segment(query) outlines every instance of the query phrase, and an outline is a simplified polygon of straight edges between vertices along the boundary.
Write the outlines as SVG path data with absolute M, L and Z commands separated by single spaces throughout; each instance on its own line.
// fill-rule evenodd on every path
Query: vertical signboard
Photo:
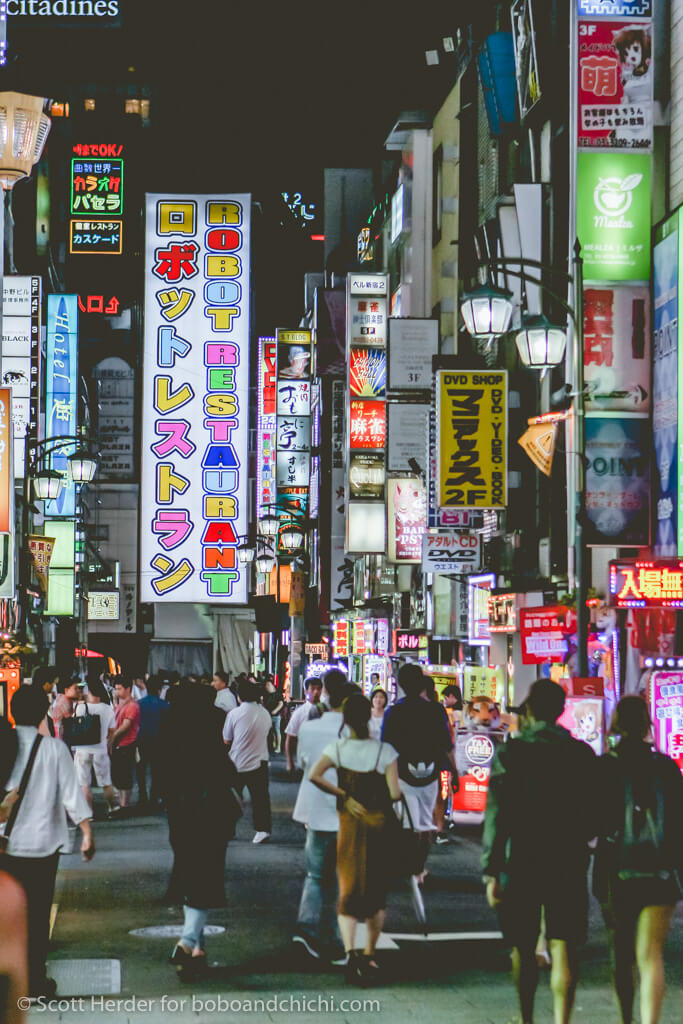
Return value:
M 2 336 L 2 385 L 11 387 L 12 394 L 12 413 L 14 448 L 14 473 L 16 478 L 24 478 L 24 465 L 26 437 L 36 440 L 40 407 L 41 278 L 6 275 L 3 281 Z
M 427 497 L 424 485 L 418 477 L 389 478 L 387 488 L 388 492 L 387 519 L 388 561 L 400 563 L 419 563 L 422 559 L 422 542 L 427 523 Z
M 439 508 L 489 509 L 504 508 L 507 502 L 507 372 L 456 371 L 439 371 L 437 375 L 437 397 L 436 420 L 439 432 L 437 478 L 437 500 Z
M 12 499 L 14 484 L 11 473 L 12 439 L 11 392 L 9 388 L 0 388 L 0 534 L 12 532 L 14 526 L 12 514 Z
M 605 414 L 586 417 L 585 432 L 586 476 L 586 542 L 590 545 L 624 547 L 630 546 L 645 547 L 649 542 L 650 462 L 649 419 L 625 414 Z
M 276 503 L 276 491 L 275 468 L 276 402 L 277 344 L 275 338 L 267 337 L 260 337 L 258 343 L 257 431 L 256 504 L 257 519 L 266 514 L 266 507 Z
M 135 370 L 123 359 L 117 356 L 110 356 L 97 363 L 93 371 L 93 377 L 96 383 L 98 412 L 97 423 L 97 435 L 100 458 L 98 469 L 98 479 L 104 481 L 132 481 L 135 477 L 134 450 L 135 440 Z
M 655 672 L 652 677 L 650 691 L 651 714 L 655 744 L 660 752 L 675 761 L 679 768 L 683 773 L 683 672 Z
M 246 603 L 246 570 L 237 559 L 237 544 L 247 528 L 247 490 L 250 256 L 250 195 L 209 195 L 149 195 L 146 201 L 145 317 L 141 489 L 141 598 L 142 602 Z
M 654 554 L 658 557 L 672 556 L 683 550 L 678 543 L 679 523 L 679 442 L 678 419 L 679 384 L 679 337 L 678 314 L 679 288 L 679 250 L 680 244 L 679 215 L 679 210 L 656 229 L 653 256 L 654 333 L 653 338 L 653 430 L 655 471 L 654 488 Z
M 333 380 L 332 385 L 332 461 L 331 476 L 330 597 L 330 608 L 335 611 L 338 605 L 349 600 L 352 593 L 350 565 L 345 555 L 345 518 L 346 506 L 345 491 L 346 483 L 344 425 L 345 385 L 342 380 Z
M 76 435 L 77 425 L 78 339 L 78 311 L 76 295 L 49 295 L 47 313 L 47 337 L 45 374 L 46 388 L 45 411 L 45 437 L 52 439 Z M 68 472 L 68 457 L 75 449 L 74 445 L 65 444 L 48 455 L 49 467 L 64 476 L 63 488 L 57 499 L 45 502 L 45 517 L 71 516 L 75 515 L 75 486 Z

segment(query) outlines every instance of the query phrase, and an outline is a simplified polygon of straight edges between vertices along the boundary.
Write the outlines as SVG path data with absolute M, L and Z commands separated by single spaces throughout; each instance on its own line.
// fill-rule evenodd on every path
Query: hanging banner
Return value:
M 457 371 L 438 371 L 437 376 L 437 397 L 436 420 L 438 435 L 438 468 L 437 499 L 439 508 L 453 507 L 474 509 L 505 508 L 507 501 L 507 372 Z
M 653 138 L 653 96 L 654 64 L 650 23 L 633 24 L 601 18 L 597 20 L 582 20 L 579 25 L 578 70 L 578 148 L 629 149 L 650 150 Z
M 651 157 L 647 153 L 579 152 L 577 159 L 577 234 L 582 247 L 585 281 L 648 281 L 650 276 Z
M 48 295 L 46 360 L 45 369 L 46 408 L 45 413 L 45 437 L 52 439 L 77 435 L 78 335 L 78 308 L 76 295 Z M 75 486 L 68 470 L 68 457 L 76 448 L 72 443 L 51 451 L 46 458 L 46 465 L 63 476 L 64 482 L 59 498 L 44 502 L 45 516 L 51 518 L 63 516 L 72 517 L 75 513 Z
M 650 301 L 649 290 L 646 286 L 626 285 L 618 286 L 590 287 L 584 288 L 584 377 L 586 388 L 585 406 L 587 411 L 618 411 L 648 413 L 651 405 L 650 390 L 651 347 L 650 342 Z
M 40 585 L 44 593 L 47 593 L 48 587 L 48 573 L 55 542 L 55 538 L 38 535 L 29 535 L 28 539 L 28 545 L 33 561 L 34 568 Z
M 12 405 L 11 390 L 7 388 L 0 388 L 0 534 L 14 532 L 13 505 L 14 482 L 12 472 Z
M 649 419 L 629 417 L 623 414 L 598 416 L 591 414 L 585 418 L 586 492 L 586 517 L 585 540 L 588 545 L 626 546 L 645 547 L 649 545 L 650 469 L 650 452 Z
M 427 524 L 427 499 L 425 487 L 418 478 L 390 478 L 387 483 L 388 562 L 409 563 L 420 563 L 422 559 L 422 540 Z
M 247 533 L 247 509 L 250 292 L 250 195 L 195 196 L 147 195 L 145 270 L 146 274 L 141 489 L 141 602 L 247 603 L 247 568 L 239 563 L 236 552 L 240 537 Z
M 540 471 L 549 477 L 551 473 L 558 427 L 556 422 L 544 424 L 532 424 L 517 442 Z

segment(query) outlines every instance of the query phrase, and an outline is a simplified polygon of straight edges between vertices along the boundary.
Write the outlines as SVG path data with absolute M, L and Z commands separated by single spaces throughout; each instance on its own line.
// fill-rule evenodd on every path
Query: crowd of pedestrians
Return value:
M 89 860 L 94 853 L 92 780 L 102 789 L 109 819 L 165 808 L 174 860 L 166 900 L 183 905 L 184 930 L 169 959 L 185 979 L 197 978 L 205 968 L 204 930 L 209 909 L 225 906 L 224 859 L 247 793 L 251 799 L 255 845 L 267 842 L 273 833 L 268 779 L 270 755 L 280 749 L 286 706 L 273 680 L 243 675 L 232 681 L 223 671 L 202 679 L 164 673 L 147 677 L 61 681 L 49 666 L 15 694 L 11 704 L 16 730 L 0 718 L 0 789 L 7 794 L 0 807 L 5 834 L 0 855 L 0 887 L 15 910 L 22 903 L 11 877 L 25 890 L 28 926 L 28 981 L 17 971 L 12 982 L 38 997 L 55 989 L 45 972 L 49 915 L 60 851 L 67 842 L 66 814 L 82 831 L 82 855 Z M 621 1024 L 632 1024 L 636 969 L 640 977 L 641 1024 L 657 1023 L 664 994 L 663 949 L 679 890 L 683 862 L 683 778 L 672 760 L 651 750 L 648 707 L 640 697 L 623 698 L 612 721 L 610 752 L 601 758 L 557 724 L 566 700 L 563 688 L 545 678 L 534 683 L 519 713 L 520 731 L 498 748 L 490 776 L 483 839 L 483 879 L 488 903 L 497 910 L 510 953 L 523 1024 L 531 1024 L 539 972 L 537 950 L 541 940 L 549 947 L 555 1024 L 569 1023 L 576 991 L 580 948 L 587 935 L 590 847 L 596 856 L 592 884 L 608 927 Z M 305 827 L 305 878 L 292 939 L 314 962 L 345 967 L 348 982 L 367 985 L 382 975 L 375 952 L 394 875 L 409 879 L 414 906 L 419 909 L 429 847 L 445 827 L 445 792 L 457 790 L 453 713 L 463 702 L 457 686 L 447 687 L 440 701 L 418 664 L 402 666 L 397 680 L 403 696 L 393 704 L 378 684 L 369 699 L 336 668 L 307 682 L 304 702 L 290 712 L 283 736 L 287 772 L 302 772 L 292 818 Z M 357 949 L 357 922 L 365 923 L 365 943 Z M 136 781 L 138 805 L 131 805 Z

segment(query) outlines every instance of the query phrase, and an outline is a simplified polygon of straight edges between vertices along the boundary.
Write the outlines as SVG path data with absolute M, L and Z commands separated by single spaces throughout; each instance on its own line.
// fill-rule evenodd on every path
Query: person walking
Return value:
M 55 730 L 54 734 L 57 738 L 64 739 L 64 720 L 70 718 L 74 713 L 76 703 L 80 697 L 79 679 L 64 680 L 57 678 L 57 696 L 50 710 L 50 714 Z
M 631 1024 L 633 1016 L 635 965 L 640 978 L 640 1024 L 658 1024 L 665 992 L 663 951 L 675 906 L 681 895 L 680 882 L 683 875 L 683 777 L 677 765 L 668 757 L 651 749 L 649 739 L 651 723 L 647 705 L 640 696 L 626 696 L 618 703 L 611 725 L 611 733 L 619 738 L 617 746 L 599 760 L 598 785 L 602 811 L 593 880 L 595 894 L 601 904 L 610 939 L 615 987 L 622 1024 Z
M 111 777 L 111 762 L 109 754 L 109 743 L 115 731 L 115 717 L 106 688 L 100 680 L 94 679 L 89 683 L 87 702 L 79 705 L 76 713 L 78 718 L 86 714 L 97 717 L 100 724 L 100 738 L 97 743 L 74 747 L 74 762 L 79 782 L 92 813 L 93 803 L 91 787 L 93 769 L 97 785 L 102 787 L 109 813 L 118 809 L 116 796 Z
M 305 701 L 295 709 L 290 718 L 285 731 L 285 752 L 286 768 L 289 773 L 293 772 L 296 758 L 296 752 L 299 731 L 304 722 L 319 714 L 318 707 L 322 693 L 322 681 L 316 677 L 311 677 L 305 681 Z
M 397 763 L 399 754 L 387 743 L 369 738 L 370 701 L 360 693 L 353 693 L 346 699 L 343 709 L 343 721 L 348 730 L 348 737 L 336 739 L 328 745 L 309 775 L 310 781 L 321 790 L 338 797 L 339 827 L 337 846 L 337 873 L 339 889 L 338 922 L 348 959 L 347 981 L 363 983 L 368 981 L 377 970 L 375 951 L 385 918 L 387 865 L 390 858 L 389 825 L 394 814 L 392 802 L 401 799 Z M 362 951 L 354 949 L 358 921 L 365 921 L 367 932 L 366 948 Z M 326 774 L 332 767 L 337 769 L 337 783 L 330 780 Z
M 28 925 L 29 997 L 54 996 L 57 984 L 46 976 L 46 959 L 49 937 L 49 924 L 60 851 L 68 842 L 67 815 L 82 831 L 81 852 L 85 860 L 91 860 L 96 851 L 90 823 L 91 812 L 79 785 L 76 770 L 67 747 L 59 739 L 40 735 L 37 729 L 47 712 L 48 700 L 41 688 L 34 686 L 20 686 L 11 699 L 10 710 L 16 725 L 13 736 L 3 743 L 2 762 L 4 769 L 0 778 L 0 787 L 12 791 L 10 814 L 3 827 L 6 851 L 0 854 L 0 869 L 15 878 L 24 888 L 27 901 Z
M 138 805 L 143 808 L 147 806 L 156 807 L 160 798 L 156 760 L 158 738 L 163 718 L 169 707 L 168 702 L 160 698 L 161 680 L 155 675 L 148 678 L 146 686 L 147 694 L 138 701 L 140 717 L 139 730 L 137 738 L 137 752 L 136 775 L 138 787 Z M 149 775 L 149 793 L 147 785 Z
M 265 691 L 263 702 L 264 706 L 271 716 L 271 732 L 269 738 L 274 753 L 279 753 L 281 744 L 280 726 L 281 720 L 281 714 L 284 704 L 282 697 L 278 689 L 274 683 L 272 677 L 268 676 L 265 681 L 264 685 Z
M 269 762 L 268 737 L 271 726 L 271 716 L 259 702 L 259 688 L 248 681 L 243 681 L 240 686 L 239 695 L 241 703 L 239 707 L 226 716 L 223 728 L 223 738 L 237 773 L 236 785 L 240 793 L 247 789 L 251 798 L 255 833 L 252 842 L 258 844 L 268 840 L 271 834 L 271 812 L 268 769 Z
M 369 732 L 370 738 L 379 740 L 381 736 L 385 712 L 388 704 L 388 697 L 386 691 L 379 687 L 372 691 L 370 699 L 371 705 L 371 716 L 369 724 Z
M 204 972 L 207 963 L 204 945 L 204 930 L 210 908 L 225 906 L 224 878 L 226 850 L 241 812 L 231 786 L 231 774 L 221 735 L 224 717 L 215 706 L 211 688 L 197 683 L 186 683 L 176 687 L 170 707 L 162 720 L 158 740 L 158 759 L 161 791 L 167 808 L 170 842 L 174 855 L 173 871 L 169 887 L 169 897 L 183 904 L 184 920 L 182 934 L 169 959 L 183 977 L 189 979 Z
M 489 906 L 497 909 L 506 943 L 512 947 L 512 964 L 523 1024 L 531 1024 L 538 978 L 536 951 L 543 916 L 552 959 L 551 978 L 555 1024 L 569 1024 L 578 976 L 578 948 L 585 939 L 588 908 L 587 884 L 588 842 L 597 834 L 595 803 L 597 758 L 588 744 L 576 740 L 557 723 L 566 703 L 563 687 L 547 679 L 539 679 L 532 685 L 527 700 L 527 724 L 518 737 L 497 749 L 490 776 L 484 827 L 482 864 Z
M 339 966 L 346 963 L 346 954 L 337 923 L 336 910 L 338 891 L 336 872 L 336 859 L 339 818 L 334 795 L 322 791 L 309 780 L 309 772 L 316 765 L 327 746 L 338 738 L 344 725 L 342 708 L 348 685 L 344 672 L 332 668 L 323 678 L 325 696 L 330 709 L 322 717 L 309 720 L 302 725 L 298 735 L 297 762 L 303 773 L 292 817 L 306 827 L 305 855 L 306 875 L 300 901 L 293 941 L 301 945 L 312 958 Z M 325 779 L 336 785 L 337 771 L 331 767 L 325 775 Z
M 133 784 L 136 744 L 140 721 L 140 711 L 137 702 L 133 700 L 131 692 L 132 686 L 130 679 L 122 676 L 117 678 L 114 688 L 116 703 L 114 708 L 115 718 L 115 729 L 109 740 L 109 748 L 112 770 L 112 781 L 118 792 L 119 810 L 110 813 L 117 816 L 129 813 Z
M 459 787 L 452 737 L 444 708 L 439 703 L 427 699 L 428 681 L 418 664 L 409 663 L 402 666 L 399 672 L 399 684 L 406 696 L 385 712 L 381 739 L 396 749 L 399 755 L 398 769 L 401 789 L 407 809 L 405 828 L 410 824 L 417 835 L 412 867 L 411 882 L 414 891 L 413 898 L 417 905 L 421 904 L 421 897 L 416 887 L 424 881 L 425 865 L 432 835 L 436 830 L 434 815 L 439 789 L 441 771 L 446 765 L 452 774 L 454 791 Z
M 211 683 L 216 692 L 215 701 L 215 706 L 220 709 L 227 715 L 238 706 L 238 701 L 230 686 L 229 674 L 219 670 L 215 670 Z

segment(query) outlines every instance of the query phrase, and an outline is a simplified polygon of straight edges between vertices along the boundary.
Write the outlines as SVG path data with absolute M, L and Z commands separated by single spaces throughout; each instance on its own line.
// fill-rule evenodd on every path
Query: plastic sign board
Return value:
M 481 535 L 450 530 L 437 533 L 425 533 L 422 539 L 422 564 L 423 572 L 446 574 L 452 573 L 461 574 L 480 571 L 481 565 Z
M 683 431 L 679 431 L 683 400 L 683 358 L 679 358 L 681 331 L 679 311 L 679 296 L 683 293 L 680 277 L 683 272 L 683 261 L 680 250 L 683 243 L 679 209 L 656 229 L 653 256 L 653 322 L 652 423 L 654 444 L 653 507 L 655 515 L 654 553 L 657 558 L 683 554 L 683 517 L 678 514 L 683 506 L 683 474 L 678 470 L 683 442 Z
M 660 752 L 674 760 L 683 773 L 683 672 L 655 672 L 652 676 L 650 687 L 650 709 L 653 726 L 655 745 Z
M 683 560 L 673 559 L 662 559 L 654 561 L 622 560 L 610 562 L 609 577 L 610 604 L 619 608 L 657 608 L 664 607 L 679 608 L 683 607 Z
M 437 399 L 436 418 L 438 436 L 437 499 L 439 508 L 497 509 L 505 507 L 507 502 L 507 372 L 439 371 L 437 375 Z
M 384 401 L 376 401 L 350 400 L 350 449 L 384 449 L 386 440 L 386 407 Z
M 645 153 L 626 153 L 605 151 L 593 153 L 579 152 L 577 159 L 577 231 L 584 262 L 585 281 L 648 281 L 650 276 L 651 156 Z
M 119 218 L 104 220 L 81 220 L 71 219 L 70 224 L 70 245 L 69 252 L 73 255 L 81 254 L 90 255 L 96 254 L 117 255 L 122 253 L 123 220 Z
M 353 347 L 350 351 L 350 365 L 349 372 L 350 392 L 351 398 L 380 398 L 385 396 L 386 390 L 386 352 L 382 349 L 362 347 Z
M 71 164 L 71 186 L 70 209 L 72 214 L 103 216 L 116 216 L 123 214 L 123 189 L 124 161 L 121 159 L 73 158 Z
M 388 536 L 388 561 L 399 563 L 419 563 L 422 558 L 422 541 L 427 525 L 427 497 L 424 485 L 420 479 L 415 477 L 390 478 L 387 483 L 388 501 L 387 506 Z
M 312 374 L 312 331 L 305 329 L 277 329 L 277 353 L 278 379 L 295 380 L 309 379 Z
M 566 659 L 568 648 L 567 636 L 576 629 L 576 616 L 572 610 L 564 606 L 555 605 L 520 609 L 520 630 L 523 665 L 535 665 L 547 662 L 562 662 Z
M 26 437 L 36 438 L 40 413 L 41 297 L 41 278 L 36 276 L 30 277 L 6 275 L 3 280 L 2 339 L 1 363 L 2 369 L 1 380 L 2 386 L 10 386 L 12 393 L 12 416 L 15 478 L 23 478 L 25 474 L 24 468 Z
M 411 653 L 415 656 L 426 654 L 428 647 L 428 637 L 425 632 L 416 630 L 410 630 L 398 629 L 394 631 L 394 648 L 396 653 L 403 654 Z
M 390 318 L 389 323 L 389 385 L 392 390 L 400 389 L 410 391 L 420 390 L 429 391 L 432 385 L 432 357 L 438 353 L 438 321 L 430 319 Z
M 9 533 L 14 530 L 13 511 L 13 502 L 14 482 L 12 474 L 12 403 L 11 392 L 10 388 L 2 387 L 0 391 L 0 534 Z
M 615 286 L 588 287 L 584 289 L 584 378 L 586 386 L 586 411 L 615 411 L 646 413 L 650 412 L 650 372 L 651 366 L 650 323 L 650 302 L 649 289 L 644 286 L 623 284 Z
M 48 295 L 45 377 L 46 384 L 45 415 L 45 437 L 52 439 L 76 435 L 77 429 L 78 335 L 77 295 Z M 75 486 L 68 471 L 68 456 L 73 453 L 75 446 L 66 444 L 62 447 L 52 450 L 48 457 L 49 468 L 62 474 L 65 480 L 59 498 L 45 502 L 45 517 L 70 516 L 75 515 Z
M 118 591 L 90 591 L 88 594 L 88 620 L 118 620 L 120 615 L 120 596 Z
M 491 590 L 496 584 L 496 576 L 492 573 L 469 576 L 467 583 L 468 595 L 468 643 L 475 646 L 491 646 L 491 637 L 489 617 L 489 603 L 491 595 Z
M 141 490 L 141 602 L 246 603 L 247 568 L 237 558 L 238 539 L 247 533 L 248 415 L 249 377 L 250 195 L 151 195 L 146 200 L 145 316 Z
M 347 657 L 349 653 L 349 629 L 350 625 L 349 620 L 338 620 L 333 623 L 333 657 Z

